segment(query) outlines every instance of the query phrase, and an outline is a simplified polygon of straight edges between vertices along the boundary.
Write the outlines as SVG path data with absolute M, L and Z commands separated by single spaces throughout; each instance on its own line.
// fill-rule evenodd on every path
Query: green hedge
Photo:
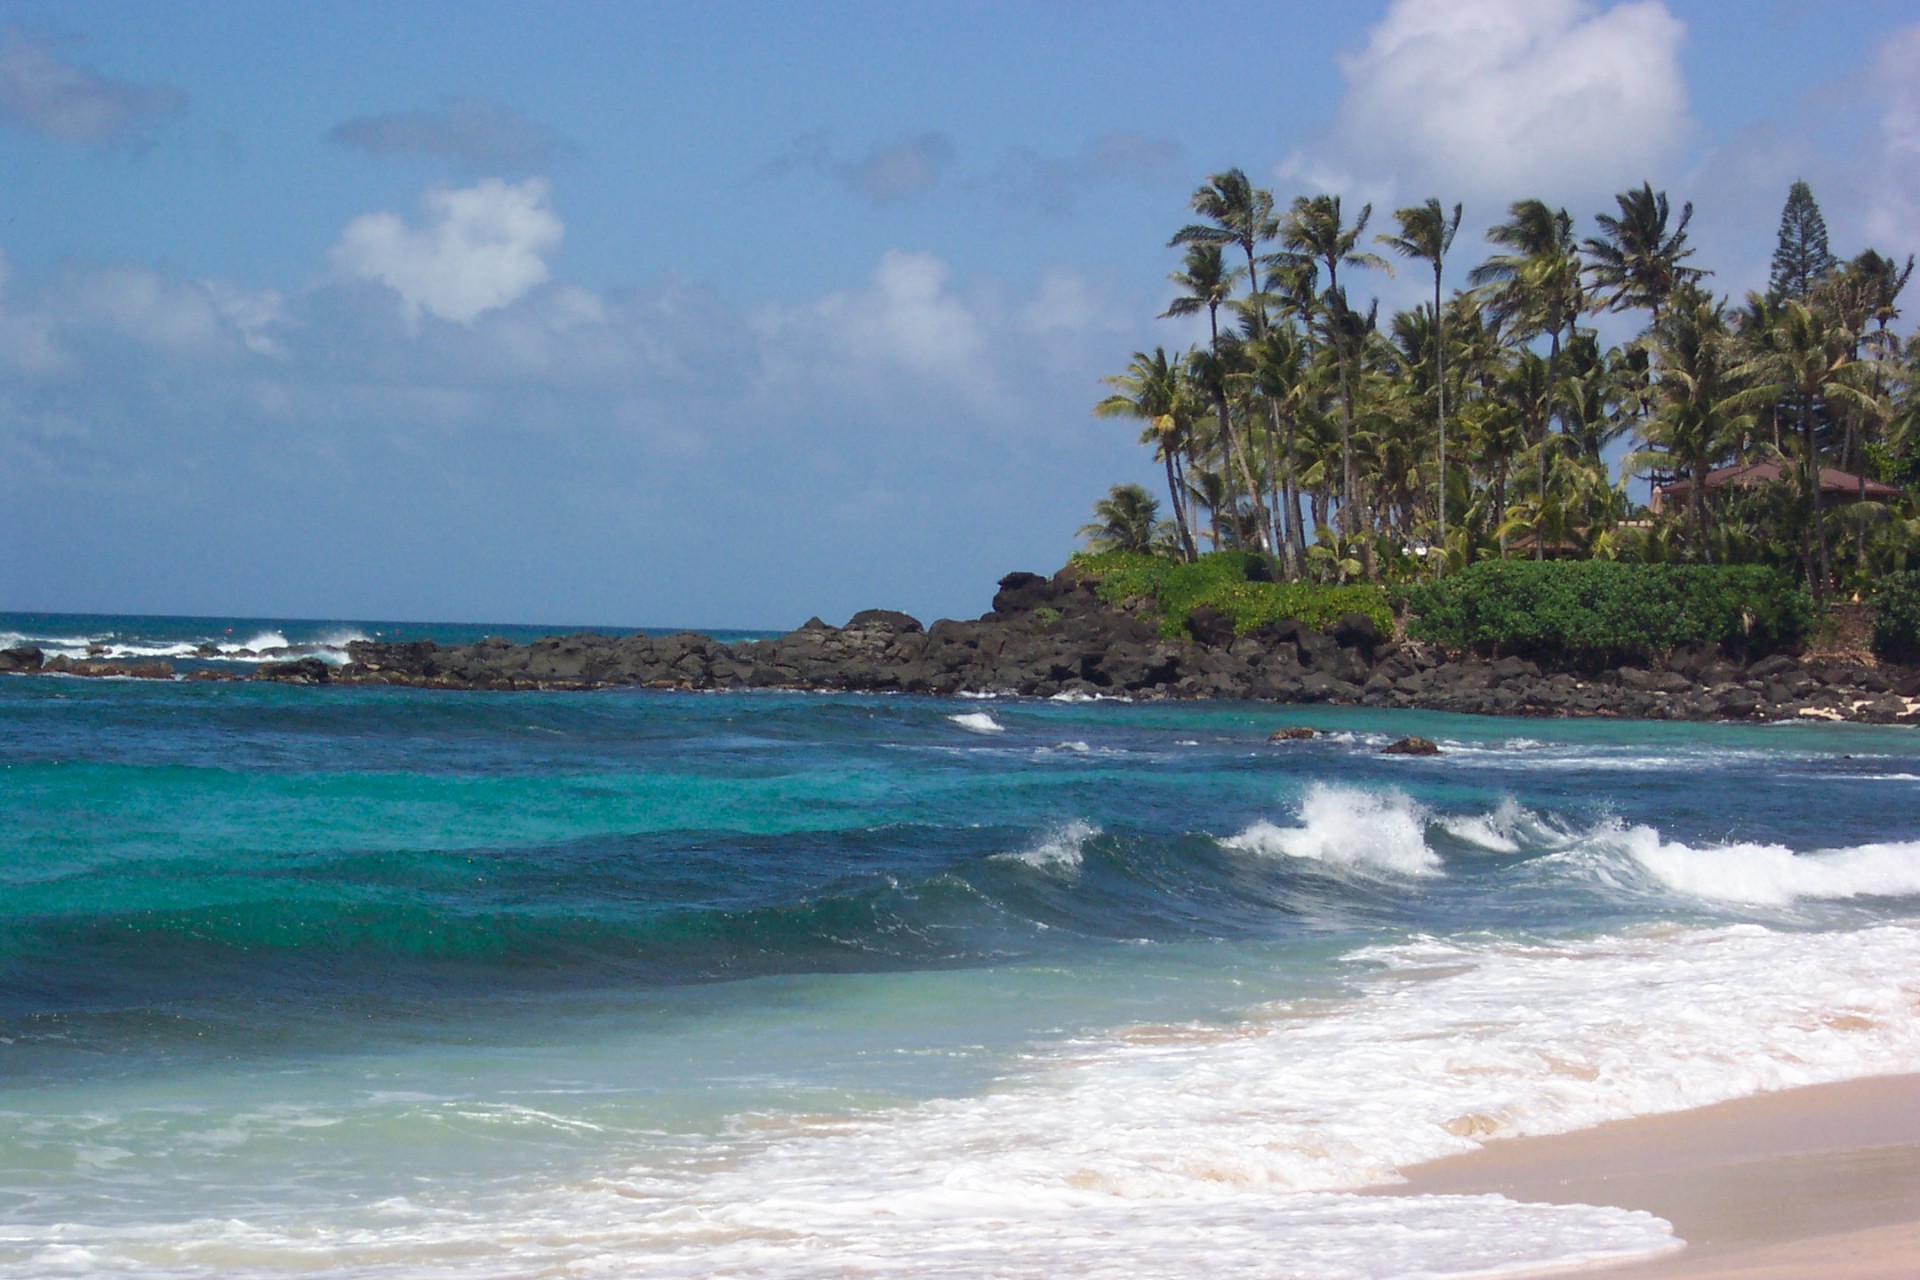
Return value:
M 1872 600 L 1873 614 L 1872 648 L 1876 656 L 1890 661 L 1909 662 L 1920 660 L 1920 571 L 1910 570 L 1888 574 L 1880 580 Z
M 1480 562 L 1451 577 L 1407 589 L 1405 599 L 1414 617 L 1407 628 L 1412 636 L 1448 647 L 1498 654 L 1582 661 L 1640 660 L 1699 642 L 1717 642 L 1752 655 L 1790 648 L 1805 640 L 1813 623 L 1813 605 L 1804 584 L 1761 566 L 1731 566 L 1499 560 Z
M 1245 634 L 1265 623 L 1295 619 L 1323 629 L 1349 613 L 1370 617 L 1383 636 L 1393 634 L 1393 612 L 1383 589 L 1375 585 L 1321 586 L 1248 580 L 1258 558 L 1242 552 L 1214 552 L 1190 564 L 1164 558 L 1118 552 L 1076 555 L 1072 561 L 1083 573 L 1097 579 L 1097 594 L 1114 604 L 1137 597 L 1150 600 L 1160 617 L 1162 635 L 1173 638 L 1188 634 L 1188 618 L 1194 608 L 1206 604 L 1232 619 L 1237 634 Z

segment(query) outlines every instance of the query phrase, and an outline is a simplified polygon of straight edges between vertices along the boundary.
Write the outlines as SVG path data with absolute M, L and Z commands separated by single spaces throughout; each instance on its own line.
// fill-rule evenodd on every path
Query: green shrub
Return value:
M 1876 656 L 1890 661 L 1909 662 L 1920 660 L 1920 571 L 1910 570 L 1887 574 L 1881 579 L 1872 599 L 1873 618 L 1872 649 Z
M 1097 579 L 1097 594 L 1116 605 L 1134 598 L 1149 601 L 1159 616 L 1162 635 L 1172 639 L 1187 634 L 1191 611 L 1205 604 L 1232 619 L 1237 634 L 1245 634 L 1264 624 L 1293 618 L 1322 629 L 1350 612 L 1368 616 L 1384 636 L 1393 633 L 1393 612 L 1382 588 L 1368 583 L 1334 587 L 1249 580 L 1249 571 L 1260 559 L 1243 552 L 1215 552 L 1190 564 L 1163 558 L 1113 552 L 1075 557 L 1073 562 L 1083 573 Z
M 1453 576 L 1407 589 L 1405 600 L 1416 617 L 1409 623 L 1409 634 L 1454 649 L 1582 662 L 1641 660 L 1692 644 L 1712 641 L 1753 655 L 1793 647 L 1805 640 L 1813 622 L 1813 605 L 1804 585 L 1767 567 L 1496 560 L 1480 562 Z

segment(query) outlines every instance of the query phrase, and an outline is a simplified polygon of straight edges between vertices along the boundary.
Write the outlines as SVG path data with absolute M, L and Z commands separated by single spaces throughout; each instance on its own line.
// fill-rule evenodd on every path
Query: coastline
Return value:
M 445 690 L 534 691 L 633 688 L 716 691 L 744 689 L 1153 701 L 1210 699 L 1513 716 L 1709 721 L 1819 720 L 1920 725 L 1920 673 L 1839 654 L 1744 656 L 1707 648 L 1670 653 L 1657 662 L 1559 670 L 1516 655 L 1497 659 L 1451 653 L 1381 635 L 1371 618 L 1350 614 L 1323 630 L 1298 622 L 1271 623 L 1248 635 L 1196 622 L 1194 637 L 1165 638 L 1152 616 L 1106 603 L 1070 568 L 1048 578 L 1022 572 L 1003 577 L 991 611 L 974 620 L 938 620 L 928 627 L 902 612 L 866 609 L 838 628 L 815 619 L 777 638 L 727 643 L 700 633 L 552 636 L 521 644 L 493 637 L 466 644 L 351 642 L 335 657 L 251 654 L 252 670 L 238 670 L 215 649 L 183 664 L 46 654 L 28 645 L 0 651 L 0 672 L 102 677 L 392 686 Z
M 1583 1270 L 1623 1280 L 1777 1280 L 1815 1275 L 1853 1280 L 1905 1277 L 1920 1269 L 1920 1075 L 1898 1075 L 1816 1085 L 1733 1100 L 1694 1110 L 1633 1118 L 1567 1134 L 1498 1140 L 1472 1152 L 1406 1169 L 1404 1181 L 1372 1190 L 1385 1195 L 1498 1194 L 1524 1202 L 1580 1203 L 1644 1210 L 1670 1222 L 1683 1247 L 1655 1258 Z

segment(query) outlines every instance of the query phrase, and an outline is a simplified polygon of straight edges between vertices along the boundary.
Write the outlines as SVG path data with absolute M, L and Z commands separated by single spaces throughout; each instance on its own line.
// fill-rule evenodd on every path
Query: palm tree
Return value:
M 1246 275 L 1249 287 L 1249 312 L 1254 322 L 1254 337 L 1259 337 L 1265 331 L 1266 317 L 1260 286 L 1258 247 L 1280 234 L 1272 193 L 1253 186 L 1245 173 L 1237 167 L 1209 177 L 1208 184 L 1197 189 L 1191 199 L 1191 208 L 1210 222 L 1182 227 L 1169 241 L 1169 246 L 1194 245 L 1239 246 L 1246 259 Z
M 1792 297 L 1776 303 L 1751 294 L 1745 333 L 1750 355 L 1731 374 L 1750 385 L 1731 399 L 1736 409 L 1789 405 L 1800 427 L 1800 466 L 1813 545 L 1807 549 L 1806 565 L 1810 586 L 1817 597 L 1823 595 L 1832 573 L 1824 525 L 1818 427 L 1822 417 L 1833 418 L 1849 412 L 1885 417 L 1886 403 L 1871 390 L 1871 370 L 1853 355 L 1849 335 L 1814 308 Z
M 1259 491 L 1241 440 L 1235 434 L 1230 414 L 1228 388 L 1229 362 L 1219 326 L 1219 311 L 1231 298 L 1233 284 L 1239 278 L 1240 268 L 1226 268 L 1220 244 L 1188 244 L 1183 271 L 1170 274 L 1169 279 L 1186 291 L 1175 298 L 1161 318 L 1207 312 L 1210 328 L 1209 352 L 1189 354 L 1189 375 L 1196 384 L 1206 388 L 1215 404 L 1230 491 L 1238 480 L 1244 482 L 1245 492 L 1257 496 Z
M 1689 506 L 1697 528 L 1704 560 L 1713 561 L 1708 519 L 1706 479 L 1712 468 L 1736 449 L 1747 418 L 1733 407 L 1731 373 L 1734 351 L 1725 306 L 1695 286 L 1686 283 L 1671 297 L 1671 305 L 1645 341 L 1657 347 L 1663 374 L 1657 390 L 1654 412 L 1642 429 L 1649 448 L 1628 456 L 1628 468 L 1657 467 L 1667 472 L 1684 471 L 1690 476 Z
M 1122 484 L 1111 487 L 1108 497 L 1094 503 L 1095 522 L 1082 526 L 1078 534 L 1088 539 L 1089 548 L 1095 552 L 1121 551 L 1139 554 L 1151 554 L 1160 525 L 1158 502 L 1139 484 Z
M 1602 234 L 1584 241 L 1595 289 L 1608 295 L 1601 301 L 1611 311 L 1646 308 L 1657 327 L 1662 309 L 1676 288 L 1701 280 L 1709 272 L 1679 265 L 1696 251 L 1685 243 L 1693 208 L 1690 202 L 1683 205 L 1677 226 L 1669 233 L 1670 206 L 1667 195 L 1644 183 L 1642 187 L 1615 195 L 1619 216 L 1595 215 Z
M 1185 501 L 1186 484 L 1182 476 L 1182 456 L 1191 447 L 1192 399 L 1180 364 L 1169 360 L 1164 347 L 1156 347 L 1151 356 L 1136 350 L 1126 373 L 1102 379 L 1116 391 L 1096 404 L 1094 414 L 1100 417 L 1131 417 L 1147 422 L 1141 442 L 1154 444 L 1157 459 L 1164 463 L 1179 545 L 1186 561 L 1198 558 Z
M 1488 291 L 1490 309 L 1503 320 L 1515 323 L 1522 332 L 1547 335 L 1551 343 L 1544 377 L 1550 389 L 1557 383 L 1563 329 L 1571 333 L 1583 308 L 1582 268 L 1569 214 L 1564 209 L 1554 210 L 1535 198 L 1510 205 L 1510 220 L 1488 229 L 1487 239 L 1509 250 L 1488 259 L 1469 274 L 1471 283 Z M 1540 426 L 1538 457 L 1538 488 L 1546 490 L 1550 458 L 1549 439 L 1553 407 L 1551 400 Z M 1544 558 L 1544 546 L 1536 541 L 1535 558 Z
M 1247 346 L 1253 367 L 1253 387 L 1268 411 L 1272 451 L 1268 467 L 1276 520 L 1272 528 L 1280 543 L 1285 575 L 1291 580 L 1299 576 L 1306 548 L 1301 524 L 1295 447 L 1298 425 L 1316 391 L 1311 366 L 1311 354 L 1300 332 L 1285 320 Z
M 1356 250 L 1371 214 L 1371 204 L 1364 205 L 1351 227 L 1345 225 L 1340 195 L 1325 194 L 1295 199 L 1281 228 L 1281 243 L 1296 257 L 1324 268 L 1328 283 L 1321 302 L 1330 314 L 1337 308 L 1339 317 L 1328 321 L 1329 327 L 1342 328 L 1351 314 L 1337 280 L 1340 265 L 1362 268 L 1376 267 L 1391 272 L 1391 267 L 1377 255 Z M 1342 452 L 1342 491 L 1340 517 L 1343 533 L 1353 534 L 1356 511 L 1352 453 L 1352 392 L 1348 348 L 1335 348 L 1340 385 Z
M 1379 235 L 1375 239 L 1408 258 L 1432 263 L 1435 295 L 1433 303 L 1436 418 L 1438 437 L 1438 517 L 1440 546 L 1446 546 L 1446 420 L 1444 348 L 1445 344 L 1442 292 L 1444 258 L 1456 235 L 1464 208 L 1457 202 L 1448 216 L 1437 198 L 1430 197 L 1424 204 L 1395 210 L 1395 217 L 1400 227 L 1399 235 Z

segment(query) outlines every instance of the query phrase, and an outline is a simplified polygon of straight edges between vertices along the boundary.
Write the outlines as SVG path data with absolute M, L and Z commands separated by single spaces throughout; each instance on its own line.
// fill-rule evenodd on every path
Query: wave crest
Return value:
M 1045 832 L 1033 846 L 1016 852 L 994 855 L 999 859 L 1016 861 L 1038 870 L 1057 872 L 1076 870 L 1081 865 L 1086 844 L 1101 833 L 1101 828 L 1082 819 L 1075 819 Z
M 1442 861 L 1426 843 L 1426 829 L 1431 816 L 1428 810 L 1399 789 L 1378 792 L 1317 782 L 1309 785 L 1297 808 L 1300 826 L 1285 827 L 1263 820 L 1220 842 L 1224 847 L 1242 852 L 1305 859 L 1351 870 L 1407 876 L 1438 875 Z
M 1698 848 L 1664 840 L 1652 827 L 1615 828 L 1607 842 L 1666 888 L 1700 899 L 1756 906 L 1788 906 L 1800 901 L 1920 895 L 1920 842 L 1884 843 L 1800 853 L 1779 845 L 1738 843 Z

